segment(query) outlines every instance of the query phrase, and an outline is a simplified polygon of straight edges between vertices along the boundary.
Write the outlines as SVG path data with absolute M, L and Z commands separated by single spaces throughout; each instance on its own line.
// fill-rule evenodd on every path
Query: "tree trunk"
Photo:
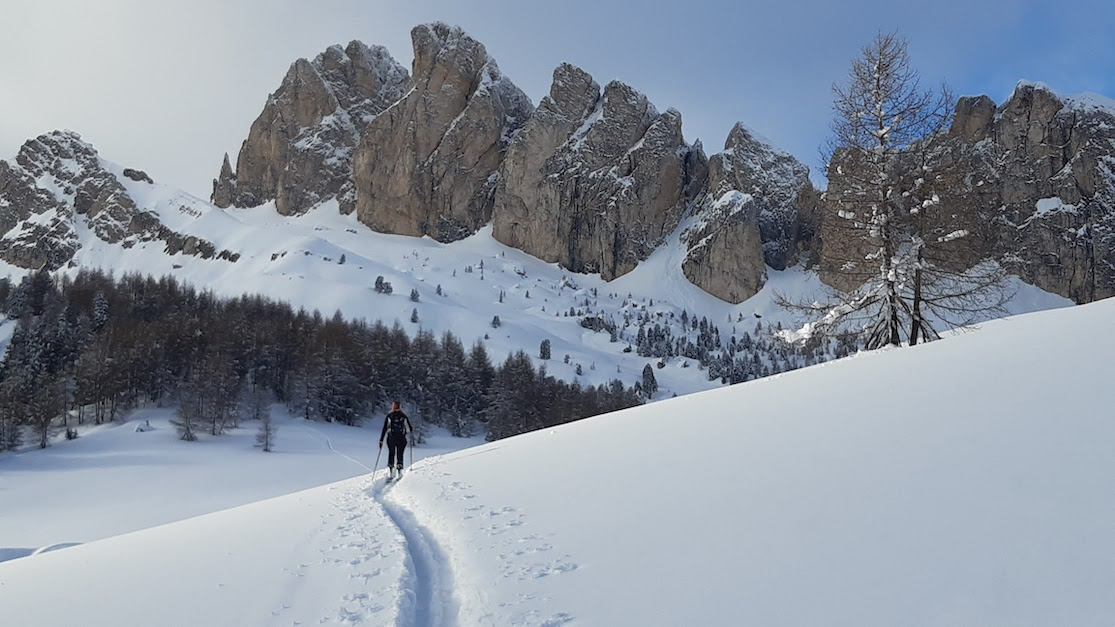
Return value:
M 917 250 L 914 280 L 914 289 L 911 313 L 910 346 L 913 346 L 917 344 L 922 326 L 922 315 L 920 310 L 922 298 L 922 250 L 919 246 Z

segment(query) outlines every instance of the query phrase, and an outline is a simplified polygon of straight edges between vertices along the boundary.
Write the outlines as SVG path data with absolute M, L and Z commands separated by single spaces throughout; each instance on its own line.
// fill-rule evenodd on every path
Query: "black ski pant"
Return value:
M 396 467 L 396 458 L 397 460 L 397 467 L 402 468 L 404 458 L 403 453 L 407 443 L 407 438 L 405 434 L 392 434 L 387 437 L 388 453 L 388 467 Z

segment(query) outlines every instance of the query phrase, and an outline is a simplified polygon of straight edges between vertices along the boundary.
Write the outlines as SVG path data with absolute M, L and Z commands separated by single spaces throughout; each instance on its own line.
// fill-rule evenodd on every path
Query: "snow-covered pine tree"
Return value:
M 658 385 L 651 365 L 647 363 L 642 371 L 642 388 L 647 397 L 650 398 L 654 396 L 658 390 Z
M 109 316 L 109 304 L 103 291 L 99 290 L 94 294 L 93 301 L 92 331 L 100 331 L 105 325 Z

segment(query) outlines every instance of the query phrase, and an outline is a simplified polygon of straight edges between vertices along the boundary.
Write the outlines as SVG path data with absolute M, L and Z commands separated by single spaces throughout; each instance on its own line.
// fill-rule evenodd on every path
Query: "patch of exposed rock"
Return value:
M 490 220 L 499 167 L 513 138 L 534 110 L 527 96 L 505 77 L 483 46 L 458 28 L 437 23 L 415 27 L 411 32 L 414 51 L 411 88 L 403 98 L 371 121 L 354 156 L 355 203 L 342 197 L 342 210 L 354 208 L 360 221 L 378 231 L 416 236 L 429 235 L 443 243 L 468 236 Z
M 613 81 L 601 89 L 589 74 L 569 64 L 562 64 L 554 72 L 551 90 L 513 142 L 502 165 L 493 214 L 493 234 L 499 241 L 577 272 L 599 272 L 607 281 L 628 272 L 660 245 L 677 226 L 687 206 L 703 189 L 705 173 L 705 158 L 699 149 L 687 145 L 682 137 L 681 114 L 672 109 L 660 114 L 645 96 L 622 82 Z
M 402 96 L 409 79 L 406 69 L 397 63 L 384 48 L 353 41 L 346 47 L 332 46 L 311 61 L 299 59 L 291 66 L 279 87 L 269 98 L 262 112 L 252 125 L 238 155 L 234 172 L 226 155 L 218 178 L 214 180 L 212 202 L 219 207 L 248 207 L 274 200 L 279 213 L 287 215 L 299 214 L 319 203 L 342 193 L 352 176 L 352 154 L 369 123 Z
M 56 270 L 69 263 L 80 247 L 79 224 L 93 236 L 105 242 L 130 247 L 139 242 L 157 240 L 165 241 L 170 249 L 174 241 L 183 238 L 161 223 L 156 215 L 139 207 L 122 182 L 99 157 L 94 148 L 71 131 L 55 131 L 28 141 L 22 146 L 13 163 L 0 160 L 0 247 L 0 259 L 20 268 Z M 138 170 L 124 169 L 121 174 L 138 184 L 150 184 L 150 178 Z M 194 245 L 198 255 L 214 245 L 199 239 Z
M 728 302 L 738 303 L 756 294 L 765 283 L 767 265 L 779 271 L 793 265 L 811 240 L 816 227 L 818 195 L 810 181 L 808 168 L 789 154 L 774 147 L 741 124 L 737 124 L 726 139 L 724 151 L 711 157 L 708 162 L 708 191 L 698 210 L 694 224 L 685 231 L 681 240 L 690 247 L 682 267 L 687 278 L 702 289 Z
M 992 128 L 993 144 L 965 141 L 963 148 L 971 152 L 990 151 L 991 155 L 977 158 L 979 165 L 997 165 L 997 171 L 978 171 L 1001 195 L 1001 218 L 997 222 L 996 252 L 1006 263 L 1007 268 L 1028 282 L 1081 303 L 1115 296 L 1115 102 L 1072 97 L 1060 98 L 1044 86 L 1022 83 L 998 110 Z

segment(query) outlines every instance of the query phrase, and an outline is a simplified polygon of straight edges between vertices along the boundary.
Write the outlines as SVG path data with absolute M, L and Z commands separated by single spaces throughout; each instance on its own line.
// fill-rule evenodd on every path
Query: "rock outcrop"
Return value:
M 227 251 L 217 252 L 212 244 L 203 240 L 181 236 L 162 224 L 157 215 L 138 206 L 122 179 L 130 179 L 129 183 L 142 186 L 151 185 L 150 178 L 140 170 L 120 169 L 101 160 L 94 148 L 71 131 L 55 131 L 28 141 L 21 148 L 13 163 L 0 161 L 0 258 L 20 268 L 56 270 L 70 262 L 81 246 L 79 233 L 86 230 L 97 239 L 129 248 L 140 242 L 159 240 L 165 242 L 168 254 L 184 250 L 188 253 L 231 259 L 236 255 Z
M 490 222 L 496 239 L 544 260 L 610 280 L 631 271 L 661 245 L 677 242 L 683 274 L 699 288 L 730 302 L 741 302 L 761 290 L 769 269 L 781 270 L 803 261 L 816 265 L 824 281 L 843 290 L 856 287 L 874 271 L 865 260 L 870 244 L 861 232 L 841 228 L 834 202 L 826 203 L 810 183 L 808 168 L 740 124 L 731 130 L 723 152 L 707 158 L 700 144 L 685 143 L 679 111 L 659 112 L 642 93 L 617 80 L 602 87 L 587 72 L 566 63 L 554 70 L 551 88 L 537 108 L 501 71 L 484 46 L 456 27 L 435 23 L 413 28 L 414 61 L 409 75 L 383 48 L 355 42 L 294 63 L 256 121 L 233 166 L 226 154 L 211 199 L 218 207 L 258 205 L 273 200 L 282 215 L 298 214 L 330 198 L 376 231 L 452 241 L 469 236 Z M 946 237 L 935 251 L 957 270 L 991 258 L 1030 283 L 1082 303 L 1115 294 L 1115 103 L 1099 97 L 1060 97 L 1043 86 L 1023 82 L 1001 107 L 985 96 L 959 99 L 948 134 L 938 137 L 928 170 L 897 168 L 896 195 L 928 181 L 940 200 L 926 219 L 965 234 L 962 247 Z M 25 267 L 58 267 L 78 246 L 72 224 L 81 215 L 100 239 L 159 238 L 171 249 L 214 254 L 204 242 L 190 242 L 169 232 L 154 215 L 137 209 L 115 176 L 94 174 L 92 148 L 66 148 L 70 141 L 46 136 L 28 143 L 16 164 L 0 163 L 0 226 L 11 234 L 0 257 Z M 143 171 L 126 170 L 127 184 L 151 184 Z M 41 161 L 54 159 L 51 178 L 43 179 Z
M 413 28 L 414 60 L 410 77 L 383 49 L 352 42 L 344 51 L 334 46 L 313 61 L 296 61 L 254 125 L 233 168 L 226 154 L 211 200 L 218 206 L 255 206 L 274 198 L 279 213 L 294 214 L 336 196 L 344 213 L 355 211 L 359 220 L 377 231 L 452 241 L 471 235 L 490 221 L 497 240 L 578 272 L 593 272 L 609 280 L 631 271 L 674 233 L 687 215 L 699 213 L 681 244 L 688 247 L 683 271 L 696 285 L 734 303 L 753 295 L 763 285 L 766 264 L 781 269 L 794 262 L 810 237 L 808 169 L 737 126 L 722 153 L 709 162 L 699 143 L 690 147 L 683 138 L 681 114 L 673 109 L 660 113 L 641 92 L 617 80 L 602 87 L 586 72 L 566 63 L 554 70 L 551 90 L 535 110 L 527 97 L 502 74 L 484 46 L 458 28 L 436 23 Z
M 981 166 L 998 165 L 997 171 L 976 171 L 1000 193 L 1001 217 L 997 222 L 996 252 L 1007 268 L 1028 282 L 1081 303 L 1115 295 L 1115 102 L 1085 97 L 1060 98 L 1046 87 L 1022 82 L 998 111 L 991 130 L 992 142 L 980 143 L 969 137 L 961 149 L 972 153 L 989 152 L 972 160 Z
M 712 156 L 708 163 L 708 190 L 693 225 L 687 229 L 682 238 L 689 250 L 682 267 L 687 278 L 702 289 L 726 301 L 737 303 L 751 297 L 761 289 L 766 279 L 766 267 L 782 270 L 796 263 L 802 251 L 811 240 L 816 227 L 818 195 L 811 184 L 808 168 L 789 154 L 774 147 L 741 124 L 736 124 L 728 135 L 723 152 Z
M 341 193 L 352 177 L 352 154 L 369 123 L 402 96 L 409 79 L 406 69 L 397 63 L 383 47 L 370 47 L 354 40 L 346 47 L 332 46 L 311 61 L 299 59 L 291 66 L 278 89 L 271 95 L 240 149 L 234 173 L 226 155 L 219 177 L 214 180 L 212 202 L 219 207 L 248 207 L 274 200 L 279 213 L 286 215 L 298 214 Z
M 684 143 L 680 113 L 672 109 L 660 114 L 643 94 L 616 80 L 601 88 L 585 71 L 565 63 L 554 71 L 552 88 L 509 148 L 500 173 L 493 214 L 493 234 L 499 241 L 577 272 L 597 272 L 609 280 L 632 270 L 638 262 L 646 258 L 677 226 L 687 206 L 704 187 L 704 154 Z
M 522 91 L 503 75 L 484 47 L 458 28 L 437 23 L 415 27 L 411 32 L 414 51 L 411 88 L 403 98 L 374 119 L 367 128 L 354 157 L 355 203 L 342 198 L 342 210 L 355 208 L 359 220 L 378 231 L 416 236 L 428 235 L 444 243 L 466 237 L 491 220 L 493 197 L 499 177 L 497 172 L 508 146 L 534 110 L 531 103 Z
M 1027 282 L 1080 303 L 1115 295 L 1115 103 L 1099 97 L 1060 97 L 1045 86 L 1022 82 L 1004 104 L 998 107 L 986 95 L 959 99 L 952 124 L 923 179 L 931 182 L 941 201 L 934 209 L 935 219 L 957 231 L 969 233 L 964 249 L 949 251 L 949 261 L 963 267 L 991 258 Z M 850 287 L 847 273 L 839 270 L 853 259 L 863 259 L 862 244 L 848 239 L 837 226 L 836 207 L 825 206 L 822 232 L 821 276 L 827 283 L 843 289 Z M 899 191 L 911 183 L 899 181 Z

